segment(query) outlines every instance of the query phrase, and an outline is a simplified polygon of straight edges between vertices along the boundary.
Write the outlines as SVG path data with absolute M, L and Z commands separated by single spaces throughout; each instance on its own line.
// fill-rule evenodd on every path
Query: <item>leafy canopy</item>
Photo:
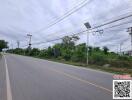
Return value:
M 4 40 L 0 40 L 0 52 L 3 50 L 1 49 L 8 48 L 8 45 L 7 44 L 9 43 Z

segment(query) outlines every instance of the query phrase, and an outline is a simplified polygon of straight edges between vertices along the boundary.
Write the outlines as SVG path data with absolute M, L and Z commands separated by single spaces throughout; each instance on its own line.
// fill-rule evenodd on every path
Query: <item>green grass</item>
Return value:
M 41 59 L 45 59 L 51 61 L 53 61 L 66 64 L 74 65 L 80 67 L 90 68 L 93 69 L 107 72 L 115 74 L 130 74 L 132 77 L 132 69 L 124 68 L 108 67 L 93 65 L 88 65 L 87 67 L 87 65 L 83 63 L 79 63 L 70 61 L 60 60 L 54 58 L 50 59 L 45 58 L 41 58 Z M 36 57 L 39 58 L 41 57 Z

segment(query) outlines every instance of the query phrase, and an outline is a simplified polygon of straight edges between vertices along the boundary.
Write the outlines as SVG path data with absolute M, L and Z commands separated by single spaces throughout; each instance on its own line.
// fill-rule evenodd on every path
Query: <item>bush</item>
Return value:
M 72 54 L 71 50 L 67 49 L 63 51 L 62 56 L 66 61 L 70 60 L 72 55 Z
M 128 61 L 123 61 L 117 60 L 113 60 L 111 61 L 110 62 L 111 66 L 115 67 L 119 67 L 118 68 L 120 67 L 121 68 L 132 68 L 132 62 Z
M 71 61 L 76 62 L 78 62 L 79 61 L 79 57 L 78 59 L 77 55 L 74 54 L 71 58 Z
M 59 56 L 55 59 L 60 60 L 64 60 L 62 56 Z
M 93 54 L 90 58 L 89 63 L 97 65 L 103 65 L 107 63 L 108 62 L 105 56 L 97 53 L 95 54 Z
M 80 51 L 75 51 L 72 56 L 71 59 L 72 61 L 77 62 L 86 62 L 86 56 L 84 52 Z
M 119 56 L 118 59 L 120 60 L 129 61 L 131 59 L 127 56 Z

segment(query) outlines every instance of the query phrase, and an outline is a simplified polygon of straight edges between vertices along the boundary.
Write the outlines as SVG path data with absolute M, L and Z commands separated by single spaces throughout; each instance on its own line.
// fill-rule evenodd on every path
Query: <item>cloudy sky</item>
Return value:
M 94 27 L 113 20 L 132 14 L 132 0 L 1 0 L 0 5 L 0 39 L 4 39 L 9 42 L 9 46 L 11 47 L 11 43 L 15 49 L 16 45 L 17 47 L 16 42 L 18 39 L 20 42 L 20 48 L 28 43 L 28 39 L 27 34 L 28 33 L 32 34 L 32 43 L 51 40 L 67 35 L 68 35 L 82 31 L 86 29 L 83 23 L 88 22 L 90 23 L 92 27 Z M 122 43 L 122 50 L 126 50 L 130 49 L 130 37 L 128 33 L 126 31 L 128 27 L 132 26 L 132 17 L 128 18 L 120 21 L 97 29 L 95 30 L 103 29 L 105 29 L 104 30 L 103 34 L 94 33 L 90 33 L 90 45 L 97 46 L 107 46 L 113 51 L 117 51 L 118 48 L 120 43 Z M 54 42 L 46 43 L 38 45 L 33 45 L 33 47 L 37 47 L 42 48 L 52 45 L 57 41 Z M 80 36 L 80 40 L 78 43 L 86 42 L 86 33 L 81 35 Z M 120 25 L 118 24 L 123 24 L 122 25 L 110 28 L 106 28 L 115 25 Z M 61 19 L 68 15 L 69 14 L 71 15 L 67 17 L 63 20 L 62 20 Z M 59 23 L 57 20 L 61 20 Z M 72 14 L 70 13 L 75 12 Z

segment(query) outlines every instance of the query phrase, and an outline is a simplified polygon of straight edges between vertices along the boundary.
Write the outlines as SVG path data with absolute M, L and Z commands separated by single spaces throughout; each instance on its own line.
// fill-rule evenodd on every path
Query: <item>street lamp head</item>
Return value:
M 89 22 L 85 23 L 84 24 L 87 29 L 90 29 L 91 28 L 91 24 L 90 26 Z
M 27 36 L 33 36 L 31 34 L 27 34 Z

